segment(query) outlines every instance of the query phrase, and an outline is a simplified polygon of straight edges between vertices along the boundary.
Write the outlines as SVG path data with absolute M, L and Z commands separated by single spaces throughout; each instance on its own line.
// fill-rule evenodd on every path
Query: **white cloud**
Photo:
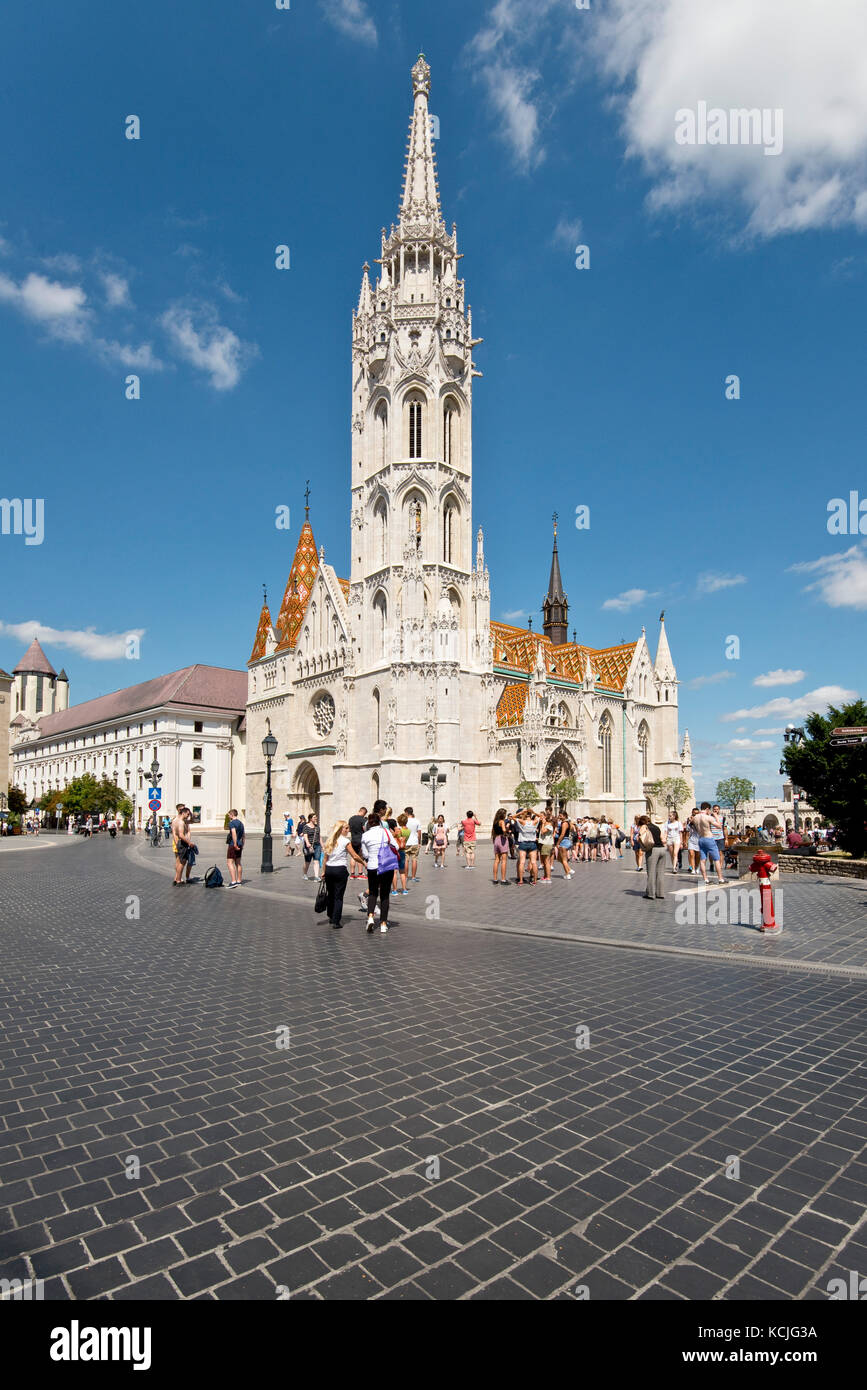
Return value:
M 734 678 L 736 672 L 729 670 L 726 670 L 708 675 L 696 677 L 686 683 L 686 687 L 691 690 L 699 690 L 706 686 L 716 684 L 726 680 Z
M 323 0 L 322 6 L 325 17 L 333 26 L 348 37 L 372 45 L 376 45 L 378 37 L 375 23 L 369 12 L 364 0 Z
M 723 746 L 733 749 L 767 749 L 775 747 L 775 743 L 770 741 L 756 740 L 748 738 L 738 738 L 730 740 Z
M 797 684 L 804 679 L 806 674 L 805 670 L 779 668 L 756 677 L 753 681 L 753 685 L 760 687 L 773 687 Z
M 254 344 L 244 342 L 230 329 L 219 322 L 213 306 L 200 303 L 193 307 L 174 304 L 163 314 L 161 322 L 176 352 L 195 367 L 208 375 L 212 386 L 217 390 L 230 390 L 238 384 L 243 371 L 259 350 Z
M 599 65 L 621 87 L 623 127 L 628 153 L 639 158 L 655 181 L 650 200 L 654 208 L 679 208 L 709 197 L 724 209 L 740 203 L 749 232 L 764 236 L 835 225 L 867 226 L 867 87 L 862 60 L 867 47 L 867 9 L 862 0 L 835 0 L 831 7 L 804 0 L 729 0 L 723 5 L 700 4 L 693 0 L 613 0 L 598 18 L 592 41 Z M 678 145 L 674 139 L 676 111 L 696 108 L 701 99 L 710 107 L 783 109 L 783 152 L 770 158 L 756 145 Z
M 631 589 L 621 593 L 619 596 L 605 600 L 602 605 L 602 610 L 614 610 L 624 612 L 644 601 L 647 597 L 651 596 L 648 591 L 641 589 Z
M 89 660 L 111 660 L 126 657 L 126 640 L 132 636 L 142 639 L 146 629 L 130 629 L 124 633 L 99 634 L 92 628 L 81 630 L 65 630 L 55 629 L 34 620 L 21 623 L 13 624 L 0 622 L 0 634 L 19 641 L 29 646 L 35 637 L 44 645 L 68 649 Z
M 747 582 L 746 577 L 742 575 L 731 575 L 707 573 L 700 576 L 698 582 L 698 590 L 703 593 L 713 593 L 723 589 L 739 585 Z
M 41 264 L 53 271 L 68 275 L 75 275 L 80 273 L 82 266 L 80 259 L 72 253 L 58 253 L 52 256 L 43 258 Z
M 86 307 L 87 296 L 80 285 L 65 285 L 36 273 L 31 273 L 19 284 L 9 277 L 0 274 L 0 299 L 10 304 L 26 317 L 44 327 L 52 336 L 66 340 L 81 341 L 87 334 L 88 312 Z
M 756 736 L 767 735 L 779 735 L 783 733 L 785 725 L 779 725 L 781 726 L 760 728 L 755 730 Z
M 789 722 L 796 719 L 801 719 L 813 712 L 823 713 L 828 705 L 839 706 L 858 698 L 858 692 L 833 685 L 818 688 L 799 697 L 778 697 L 763 704 L 721 715 L 722 722 L 734 722 L 741 719 L 759 719 L 769 716 L 777 716 Z
M 106 301 L 110 307 L 126 307 L 130 306 L 129 285 L 126 278 L 114 272 L 106 271 L 100 273 L 105 292 Z
M 496 0 L 480 29 L 467 46 L 466 56 L 477 77 L 485 87 L 490 108 L 502 137 L 507 143 L 520 170 L 526 173 L 544 160 L 545 152 L 541 142 L 542 118 L 536 93 L 540 90 L 550 94 L 550 84 L 544 83 L 538 66 L 544 26 L 551 12 L 564 9 L 563 0 L 534 0 L 531 6 L 521 0 Z M 576 17 L 573 10 L 570 22 Z
M 502 621 L 512 624 L 519 622 L 526 623 L 528 609 L 514 610 L 504 612 Z
M 154 354 L 151 343 L 143 343 L 136 347 L 111 340 L 96 338 L 93 345 L 105 361 L 117 362 L 123 366 L 147 370 L 162 370 L 164 365 Z
M 582 222 L 580 218 L 570 219 L 562 215 L 554 230 L 551 240 L 553 246 L 564 247 L 572 253 L 579 242 L 582 232 Z
M 833 607 L 845 607 L 857 609 L 867 609 L 867 550 L 856 545 L 841 553 L 821 558 L 815 561 L 796 564 L 790 567 L 792 572 L 815 573 L 818 577 L 814 583 L 807 585 L 806 592 L 815 591 L 824 602 Z

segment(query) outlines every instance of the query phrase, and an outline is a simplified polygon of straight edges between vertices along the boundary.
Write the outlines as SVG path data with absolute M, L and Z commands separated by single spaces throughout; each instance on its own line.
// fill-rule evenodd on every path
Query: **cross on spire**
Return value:
M 556 542 L 558 526 L 558 513 L 559 512 L 555 511 L 552 516 L 554 531 L 554 537 Z
M 263 583 L 263 601 L 265 606 L 267 607 L 267 590 L 266 585 L 267 584 Z
M 306 483 L 305 498 L 305 520 L 309 520 L 309 499 L 310 495 L 309 478 Z

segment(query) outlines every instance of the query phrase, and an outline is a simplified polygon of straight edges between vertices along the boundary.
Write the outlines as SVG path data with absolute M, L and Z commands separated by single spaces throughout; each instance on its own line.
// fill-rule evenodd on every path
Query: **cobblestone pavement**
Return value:
M 394 912 L 411 921 L 425 921 L 433 896 L 442 921 L 467 927 L 562 935 L 594 941 L 736 955 L 757 960 L 812 963 L 867 976 L 867 884 L 838 878 L 821 880 L 794 875 L 783 876 L 775 891 L 777 915 L 784 927 L 781 937 L 769 937 L 759 932 L 758 890 L 730 876 L 725 890 L 698 888 L 694 877 L 665 873 L 666 900 L 651 902 L 643 898 L 646 876 L 635 871 L 632 853 L 608 863 L 574 865 L 574 877 L 566 882 L 557 868 L 551 885 L 515 885 L 515 862 L 510 862 L 511 885 L 493 887 L 490 870 L 491 849 L 484 843 L 478 851 L 478 867 L 467 871 L 451 849 L 444 870 L 434 870 L 431 857 L 420 855 L 420 881 L 407 898 L 395 899 Z M 314 883 L 304 884 L 300 857 L 285 858 L 279 839 L 274 842 L 275 874 L 266 879 L 258 874 L 262 841 L 250 841 L 247 869 L 252 871 L 251 887 L 285 894 L 300 907 L 316 893 Z M 224 837 L 202 836 L 202 862 L 224 862 Z M 148 864 L 160 863 L 165 874 L 169 853 L 140 844 L 137 851 Z M 752 892 L 752 902 L 744 897 L 745 889 Z
M 298 867 L 275 874 L 273 890 L 173 889 L 133 848 L 98 841 L 38 859 L 21 854 L 0 864 L 4 966 L 0 1091 L 0 1277 L 43 1278 L 46 1299 L 570 1298 L 584 1285 L 591 1299 L 825 1299 L 828 1280 L 867 1270 L 863 982 L 804 969 L 748 969 L 738 957 L 723 961 L 463 929 L 397 899 L 392 933 L 368 937 L 354 917 L 337 933 L 279 888 Z M 453 895 L 462 919 L 507 911 L 494 896 L 576 894 L 587 905 L 619 891 L 579 880 L 545 889 L 493 889 L 475 872 L 428 873 L 416 893 Z M 611 915 L 656 909 L 626 895 Z M 854 937 L 859 895 L 844 899 Z M 820 929 L 837 939 L 833 909 Z M 615 865 L 585 872 L 624 876 Z

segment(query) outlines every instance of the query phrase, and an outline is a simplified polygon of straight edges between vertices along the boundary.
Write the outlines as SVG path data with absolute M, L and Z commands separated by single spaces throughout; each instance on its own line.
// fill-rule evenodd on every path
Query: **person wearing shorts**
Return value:
M 405 848 L 407 876 L 410 883 L 416 879 L 418 874 L 418 860 L 422 829 L 421 824 L 415 816 L 412 807 L 406 807 L 404 813 L 407 818 L 406 823 L 409 833 L 405 843 Z
M 698 837 L 700 860 L 700 870 L 704 884 L 708 883 L 707 863 L 708 859 L 714 864 L 718 882 L 725 883 L 721 859 L 716 840 L 712 832 L 712 822 L 710 814 L 710 803 L 703 802 L 694 822 Z
M 537 857 L 538 847 L 538 832 L 539 818 L 529 809 L 525 809 L 523 814 L 519 814 L 519 825 L 517 871 L 517 884 L 524 884 L 524 866 L 526 860 L 530 873 L 530 883 L 535 886 L 538 873 Z
M 465 819 L 461 823 L 466 861 L 465 868 L 474 869 L 475 865 L 474 861 L 476 842 L 476 832 L 479 822 L 473 811 L 467 811 Z
M 231 809 L 227 839 L 227 863 L 230 879 L 229 887 L 240 886 L 242 881 L 242 871 L 241 862 L 245 836 L 244 825 L 240 820 L 236 809 Z
M 551 867 L 554 854 L 555 832 L 553 823 L 547 810 L 542 816 L 538 829 L 538 839 L 542 870 L 542 883 L 551 883 Z
M 713 805 L 711 812 L 711 832 L 716 841 L 720 856 L 721 862 L 724 867 L 725 861 L 725 822 L 719 805 Z
M 693 808 L 686 826 L 687 838 L 687 848 L 689 863 L 687 872 L 691 874 L 697 874 L 699 870 L 700 849 L 697 831 L 695 825 L 695 818 L 698 814 L 698 808 Z
M 555 842 L 555 853 L 563 868 L 565 878 L 571 878 L 575 872 L 569 868 L 569 855 L 573 845 L 573 827 L 569 819 L 564 818 L 561 824 L 559 836 Z

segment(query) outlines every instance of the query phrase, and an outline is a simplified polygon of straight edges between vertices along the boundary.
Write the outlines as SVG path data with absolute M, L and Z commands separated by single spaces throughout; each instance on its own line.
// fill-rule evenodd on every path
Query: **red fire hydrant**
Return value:
M 762 922 L 761 931 L 766 934 L 781 935 L 782 928 L 775 918 L 771 874 L 779 872 L 770 855 L 760 849 L 754 857 L 750 865 L 750 872 L 757 874 L 761 898 L 761 912 Z

